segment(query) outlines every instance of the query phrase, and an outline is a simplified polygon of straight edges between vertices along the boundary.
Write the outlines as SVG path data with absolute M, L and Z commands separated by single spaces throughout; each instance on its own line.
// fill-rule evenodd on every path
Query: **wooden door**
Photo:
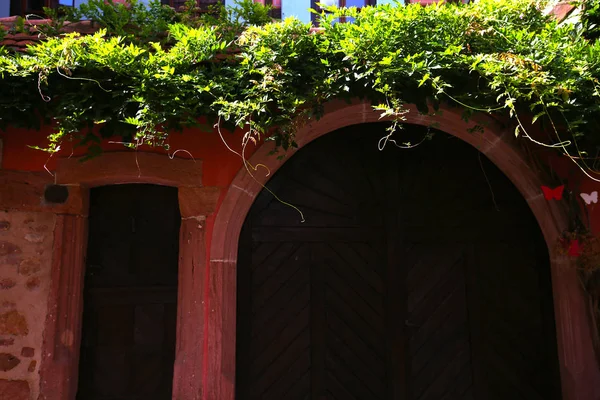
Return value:
M 306 399 L 424 400 L 483 399 L 560 399 L 560 395 L 548 260 L 542 236 L 525 202 L 509 181 L 475 149 L 442 133 L 415 149 L 405 150 L 390 147 L 378 152 L 377 142 L 385 133 L 383 124 L 350 127 L 315 141 L 292 157 L 269 183 L 271 189 L 303 211 L 307 222 L 301 223 L 298 213 L 263 191 L 253 206 L 241 233 L 238 269 L 237 400 Z M 414 127 L 400 134 L 418 141 L 423 129 Z
M 84 292 L 84 309 L 79 381 L 77 400 L 171 400 L 176 333 L 178 242 L 180 220 L 176 189 L 150 185 L 120 185 L 92 189 L 91 198 L 88 251 Z

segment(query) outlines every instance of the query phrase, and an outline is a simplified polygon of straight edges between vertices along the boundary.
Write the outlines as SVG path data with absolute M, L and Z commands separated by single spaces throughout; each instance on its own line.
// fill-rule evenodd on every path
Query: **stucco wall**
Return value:
M 39 368 L 41 361 L 41 349 L 50 283 L 51 261 L 55 215 L 51 213 L 0 211 L 0 400 L 36 400 L 39 393 Z

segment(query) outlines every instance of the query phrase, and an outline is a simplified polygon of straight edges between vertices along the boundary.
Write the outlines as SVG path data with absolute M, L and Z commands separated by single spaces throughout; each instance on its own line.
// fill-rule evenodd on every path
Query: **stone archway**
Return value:
M 413 107 L 406 117 L 406 123 L 421 125 L 434 125 L 443 131 L 461 139 L 480 150 L 512 181 L 528 204 L 537 220 L 548 247 L 550 256 L 561 379 L 564 399 L 595 400 L 600 396 L 600 373 L 594 357 L 590 326 L 586 311 L 586 301 L 580 286 L 575 268 L 571 261 L 559 255 L 555 248 L 555 242 L 568 225 L 564 205 L 557 202 L 550 203 L 545 200 L 539 189 L 544 182 L 542 174 L 531 167 L 509 132 L 490 117 L 480 116 L 477 123 L 485 127 L 483 133 L 469 133 L 475 122 L 465 122 L 461 117 L 461 109 L 442 107 L 442 111 L 434 115 L 422 115 Z M 206 368 L 202 375 L 211 378 L 204 382 L 204 399 L 234 399 L 235 363 L 236 267 L 239 235 L 247 213 L 269 176 L 258 175 L 254 178 L 241 169 L 230 186 L 216 217 L 210 250 L 210 262 L 207 273 L 210 287 L 209 305 L 210 315 L 206 318 L 208 338 L 207 348 L 212 350 L 204 356 Z M 367 102 L 349 104 L 333 103 L 327 106 L 325 115 L 318 121 L 300 129 L 296 138 L 299 149 L 318 137 L 345 126 L 379 121 L 379 113 L 375 112 Z M 263 144 L 249 160 L 253 165 L 260 164 L 267 166 L 272 175 L 285 161 L 268 154 L 272 149 L 272 144 Z

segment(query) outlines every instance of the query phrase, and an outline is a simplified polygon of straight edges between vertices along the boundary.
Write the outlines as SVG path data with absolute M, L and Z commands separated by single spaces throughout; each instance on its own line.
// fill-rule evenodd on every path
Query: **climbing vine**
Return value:
M 31 47 L 24 54 L 0 47 L 0 130 L 9 127 L 38 128 L 42 122 L 56 127 L 46 151 L 57 152 L 65 140 L 87 148 L 92 156 L 101 150 L 101 139 L 118 136 L 128 147 L 143 144 L 166 146 L 168 134 L 190 127 L 206 127 L 218 134 L 239 127 L 245 132 L 242 147 L 262 139 L 273 140 L 284 149 L 295 146 L 294 135 L 299 126 L 321 116 L 324 104 L 334 99 L 368 99 L 383 117 L 392 118 L 389 135 L 397 135 L 395 142 L 402 143 L 401 124 L 409 104 L 415 104 L 421 113 L 435 112 L 441 102 L 462 107 L 465 119 L 475 112 L 488 113 L 512 122 L 515 135 L 558 150 L 581 168 L 591 179 L 600 180 L 600 171 L 596 166 L 600 152 L 600 45 L 596 40 L 600 35 L 600 0 L 582 0 L 580 20 L 560 23 L 544 12 L 545 2 L 530 0 L 480 0 L 466 4 L 458 2 L 428 6 L 395 4 L 366 7 L 361 10 L 328 8 L 318 16 L 318 29 L 292 18 L 272 22 L 268 9 L 249 0 L 240 0 L 235 8 L 218 7 L 207 13 L 197 9 L 190 1 L 179 13 L 155 0 L 147 6 L 136 1 L 90 0 L 78 10 L 49 11 L 52 23 L 31 27 L 18 19 L 11 31 L 20 32 L 28 29 L 45 40 Z M 581 259 L 582 277 L 593 302 L 592 312 L 600 322 L 599 241 L 579 227 L 567 241 L 579 238 L 589 250 Z M 83 19 L 91 20 L 98 31 L 94 34 L 65 33 L 66 22 Z M 531 135 L 531 126 L 539 125 L 544 135 Z M 483 127 L 474 126 L 470 132 L 477 135 Z M 336 23 L 341 16 L 353 23 Z M 0 29 L 0 40 L 7 33 Z
M 330 8 L 319 16 L 319 30 L 292 18 L 272 22 L 264 6 L 245 0 L 232 9 L 219 8 L 203 14 L 189 3 L 181 14 L 154 1 L 147 6 L 132 0 L 127 4 L 110 0 L 91 0 L 84 8 L 53 15 L 54 25 L 35 28 L 46 40 L 29 48 L 25 55 L 0 47 L 0 126 L 36 126 L 41 120 L 55 125 L 48 151 L 56 151 L 65 139 L 88 147 L 91 153 L 99 151 L 102 138 L 118 136 L 131 147 L 143 143 L 164 146 L 168 133 L 199 125 L 199 116 L 204 116 L 224 129 L 243 128 L 245 143 L 265 138 L 276 141 L 284 149 L 294 146 L 294 133 L 298 125 L 320 116 L 324 103 L 333 99 L 368 98 L 381 114 L 402 122 L 406 104 L 416 104 L 421 113 L 433 112 L 441 102 L 460 105 L 465 108 L 465 118 L 475 111 L 513 117 L 515 134 L 558 149 L 569 156 L 594 179 L 600 177 L 594 166 L 600 143 L 597 127 L 600 122 L 600 46 L 591 34 L 596 7 L 590 1 L 581 23 L 557 23 L 543 11 L 544 4 L 530 0 L 481 0 L 466 5 L 457 3 L 428 6 L 395 4 L 357 9 Z M 62 23 L 84 17 L 93 20 L 99 30 L 94 35 L 63 34 Z M 531 122 L 542 125 L 548 137 L 531 138 L 526 127 Z M 335 23 L 341 16 L 354 20 L 350 23 Z M 390 134 L 400 126 L 392 123 Z

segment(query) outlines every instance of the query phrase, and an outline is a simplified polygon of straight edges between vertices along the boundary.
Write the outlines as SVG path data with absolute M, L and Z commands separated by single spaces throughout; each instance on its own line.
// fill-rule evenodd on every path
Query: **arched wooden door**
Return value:
M 461 399 L 486 400 L 546 400 L 561 399 L 548 256 L 539 228 L 523 198 L 503 174 L 474 148 L 439 131 L 434 138 L 411 150 L 401 150 L 390 144 L 380 152 L 376 142 L 386 133 L 383 124 L 353 126 L 320 138 L 294 155 L 269 182 L 271 190 L 303 211 L 307 222 L 301 223 L 298 213 L 263 190 L 249 213 L 239 241 L 236 394 L 238 400 L 324 399 L 447 400 Z M 398 137 L 418 139 L 422 128 L 408 127 Z

